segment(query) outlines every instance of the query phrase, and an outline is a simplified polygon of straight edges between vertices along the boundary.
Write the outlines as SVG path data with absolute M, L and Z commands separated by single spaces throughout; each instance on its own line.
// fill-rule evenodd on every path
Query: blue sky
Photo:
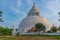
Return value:
M 58 12 L 60 12 L 60 0 L 0 0 L 0 10 L 4 11 L 3 12 L 3 17 L 2 17 L 4 21 L 2 24 L 0 21 L 0 26 L 6 27 L 7 26 L 10 28 L 12 28 L 13 25 L 15 28 L 18 28 L 18 26 L 24 17 L 25 18 L 27 15 L 27 14 L 31 8 L 34 2 L 35 2 L 38 7 L 40 11 L 40 15 L 48 19 L 48 21 L 52 24 L 50 25 L 55 24 L 56 26 L 59 25 L 58 19 L 59 17 L 58 16 Z

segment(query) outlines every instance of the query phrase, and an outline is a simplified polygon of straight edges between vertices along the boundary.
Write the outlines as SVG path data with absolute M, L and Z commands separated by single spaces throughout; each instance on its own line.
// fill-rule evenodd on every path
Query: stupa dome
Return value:
M 34 4 L 36 3 L 34 3 L 31 10 L 29 12 L 27 16 L 25 16 L 27 17 L 23 19 L 19 25 L 19 31 L 20 33 L 23 32 L 21 33 L 26 32 L 33 27 L 36 27 L 34 26 L 38 23 L 42 23 L 44 26 L 45 24 L 46 30 L 50 30 L 51 26 L 48 20 L 45 18 L 39 15 L 39 10 L 37 6 Z

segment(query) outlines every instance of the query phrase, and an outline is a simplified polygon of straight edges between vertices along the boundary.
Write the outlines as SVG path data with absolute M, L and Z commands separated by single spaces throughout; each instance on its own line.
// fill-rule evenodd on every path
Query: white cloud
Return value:
M 16 9 L 18 8 L 12 7 L 11 6 L 11 10 L 12 10 L 17 13 L 20 13 L 20 10 Z
M 10 7 L 10 8 L 14 13 L 15 14 L 18 16 L 16 17 L 23 16 L 25 15 L 23 14 L 27 12 L 23 11 L 22 11 L 14 7 Z
M 22 1 L 21 0 L 17 0 L 17 8 L 18 8 L 22 5 Z
M 46 4 L 46 8 L 50 9 L 49 10 L 53 12 L 53 14 L 57 16 L 57 14 L 60 10 L 60 1 L 58 0 L 53 0 L 55 1 L 51 1 Z
M 13 14 L 16 14 L 18 18 L 16 20 L 15 19 L 11 25 L 15 25 L 16 27 L 14 28 L 18 28 L 18 26 L 21 21 L 26 15 L 25 13 L 27 12 L 21 11 L 13 6 L 9 8 L 14 12 L 16 12 Z M 21 16 L 22 16 L 22 17 L 21 18 Z
M 52 24 L 54 22 L 55 25 L 59 25 L 58 18 L 58 12 L 60 12 L 60 0 L 52 0 L 49 2 L 47 2 L 46 7 L 47 9 L 51 11 L 51 12 L 50 16 L 54 18 L 52 19 L 51 20 Z M 52 22 L 52 20 L 53 20 L 53 21 Z
M 17 17 L 19 17 L 21 13 L 22 16 L 21 11 L 14 7 L 9 8 L 11 9 Z
M 32 0 L 27 0 L 27 3 L 31 5 L 32 4 Z

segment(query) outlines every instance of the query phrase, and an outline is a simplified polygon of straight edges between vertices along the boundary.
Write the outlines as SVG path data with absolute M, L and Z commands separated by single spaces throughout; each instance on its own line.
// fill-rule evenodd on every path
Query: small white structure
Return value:
M 13 27 L 12 31 L 12 35 L 16 35 L 17 33 L 16 29 Z
M 42 23 L 44 26 L 45 24 L 46 30 L 47 31 L 51 29 L 51 26 L 48 20 L 45 18 L 39 15 L 39 8 L 34 4 L 36 3 L 34 3 L 31 10 L 29 12 L 27 16 L 26 15 L 26 19 L 25 17 L 19 25 L 18 32 L 21 33 L 25 33 L 26 32 L 33 27 L 36 27 L 34 26 L 38 23 Z

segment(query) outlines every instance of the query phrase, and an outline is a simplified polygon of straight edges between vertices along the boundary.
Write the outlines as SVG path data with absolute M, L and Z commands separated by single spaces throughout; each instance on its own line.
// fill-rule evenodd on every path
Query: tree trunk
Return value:
M 38 31 L 40 35 L 40 28 Z

